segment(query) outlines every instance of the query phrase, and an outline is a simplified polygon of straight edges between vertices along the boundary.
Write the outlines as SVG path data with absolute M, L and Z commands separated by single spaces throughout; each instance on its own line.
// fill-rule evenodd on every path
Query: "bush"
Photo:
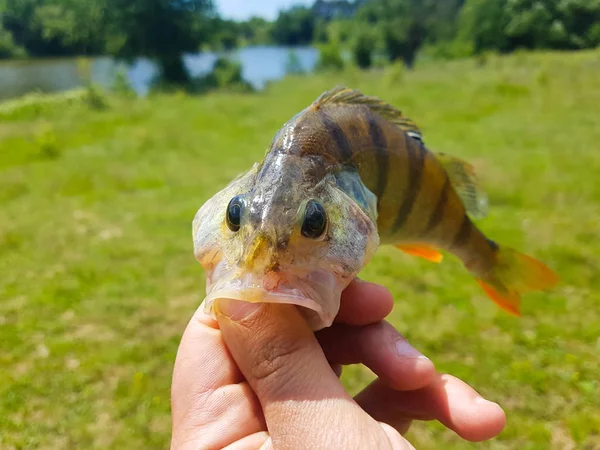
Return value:
M 57 136 L 54 128 L 51 123 L 43 122 L 35 130 L 34 138 L 37 149 L 37 156 L 41 159 L 57 159 L 60 155 L 60 149 Z
M 25 57 L 26 53 L 24 49 L 16 45 L 14 41 L 11 33 L 3 28 L 0 21 L 0 59 L 7 58 L 21 57 Z
M 244 92 L 254 91 L 252 87 L 243 77 L 241 64 L 237 61 L 233 61 L 223 57 L 219 57 L 215 63 L 211 72 L 205 76 L 195 79 L 192 83 L 192 90 L 198 93 L 216 89 L 226 89 Z
M 404 64 L 400 59 L 386 68 L 384 78 L 384 82 L 387 87 L 391 89 L 401 84 L 404 80 L 406 69 Z
M 373 38 L 366 33 L 360 33 L 357 37 L 354 43 L 353 51 L 355 63 L 362 69 L 366 69 L 371 67 L 373 62 L 372 56 L 375 46 L 375 42 Z
M 105 94 L 100 87 L 92 83 L 89 83 L 86 89 L 85 99 L 88 105 L 92 109 L 99 110 L 103 110 L 108 108 L 108 100 Z
M 435 59 L 441 59 L 446 60 L 471 57 L 474 53 L 473 42 L 457 39 L 449 42 L 441 42 L 432 46 L 428 46 L 424 47 L 421 53 L 425 56 Z
M 593 25 L 590 28 L 587 35 L 589 41 L 591 46 L 600 46 L 600 22 L 598 22 Z
M 343 70 L 345 65 L 341 53 L 340 46 L 333 42 L 332 43 L 324 44 L 319 47 L 319 58 L 316 65 L 316 71 L 339 71 Z
M 126 69 L 120 68 L 116 73 L 113 82 L 112 86 L 112 90 L 117 94 L 121 96 L 130 98 L 137 96 L 133 88 L 130 83 Z
M 288 57 L 285 68 L 285 72 L 288 74 L 302 74 L 305 72 L 302 66 L 300 59 L 295 51 L 291 50 L 288 54 Z
M 4 101 L 0 103 L 0 120 L 18 120 L 33 119 L 43 114 L 51 111 L 63 109 L 69 106 L 85 103 L 88 99 L 88 93 L 86 88 L 79 88 L 70 91 L 45 94 L 34 92 L 19 98 Z

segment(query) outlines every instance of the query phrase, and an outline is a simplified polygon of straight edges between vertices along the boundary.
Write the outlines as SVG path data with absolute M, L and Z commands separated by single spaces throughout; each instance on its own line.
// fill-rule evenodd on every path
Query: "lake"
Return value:
M 73 58 L 59 59 L 40 59 L 13 61 L 0 61 L 0 100 L 16 97 L 33 91 L 50 92 L 58 92 L 82 86 L 89 76 L 93 82 L 108 88 L 113 84 L 115 75 L 120 70 L 126 71 L 131 86 L 140 95 L 145 95 L 148 91 L 152 80 L 157 74 L 157 67 L 151 60 L 140 58 L 130 65 L 124 65 L 109 57 L 100 57 L 87 60 L 89 65 L 82 64 L 82 59 Z M 201 75 L 210 71 L 218 56 L 226 56 L 239 61 L 242 66 L 244 78 L 257 89 L 262 89 L 267 82 L 279 79 L 285 75 L 290 49 L 286 47 L 258 46 L 244 48 L 230 52 L 216 53 L 208 52 L 184 56 L 186 65 L 193 76 Z M 312 71 L 318 59 L 318 51 L 310 47 L 293 48 L 304 71 Z

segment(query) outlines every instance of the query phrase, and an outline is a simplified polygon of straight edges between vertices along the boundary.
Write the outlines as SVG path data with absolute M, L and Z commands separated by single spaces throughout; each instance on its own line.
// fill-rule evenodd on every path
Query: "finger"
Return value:
M 394 304 L 393 298 L 389 290 L 382 286 L 356 279 L 343 291 L 341 298 L 340 309 L 336 318 L 335 322 L 351 325 L 365 325 L 378 322 L 382 320 L 392 311 Z
M 407 341 L 393 326 L 386 322 L 380 322 L 375 324 L 360 327 L 337 324 L 316 333 L 319 341 L 328 360 L 333 364 L 340 364 L 345 365 L 362 363 L 368 367 L 391 387 L 400 390 L 413 390 L 422 388 L 430 384 L 436 372 L 434 365 L 430 360 L 411 346 Z
M 366 433 L 381 433 L 377 423 L 362 411 L 345 390 L 327 361 L 312 331 L 296 307 L 292 305 L 261 303 L 254 304 L 222 299 L 217 303 L 218 322 L 231 353 L 261 403 L 269 432 L 275 448 L 319 448 L 331 443 L 331 431 L 336 434 L 350 432 L 349 428 L 363 426 Z
M 393 449 L 398 449 L 415 450 L 415 448 L 405 439 L 399 434 L 397 430 L 385 423 L 380 423 L 380 425 L 390 441 Z
M 248 436 L 224 448 L 223 450 L 256 450 L 263 449 L 267 443 L 269 439 L 269 434 L 265 431 L 263 432 L 259 432 Z
M 173 448 L 185 448 L 184 443 L 193 443 L 196 447 L 204 445 L 222 447 L 246 435 L 266 429 L 259 402 L 247 383 L 239 383 L 244 379 L 226 347 L 216 321 L 198 309 L 188 324 L 180 344 L 174 368 L 171 397 L 173 430 L 172 432 Z M 242 421 L 243 426 L 235 427 L 228 427 L 224 425 L 234 420 Z
M 401 431 L 406 428 L 407 421 L 412 419 L 421 420 L 432 420 L 436 419 L 465 439 L 474 442 L 490 439 L 498 435 L 503 429 L 506 423 L 506 417 L 504 412 L 498 404 L 485 400 L 472 388 L 461 380 L 449 375 L 438 375 L 430 385 L 420 390 L 403 392 L 391 389 L 381 380 L 377 380 L 356 396 L 356 400 L 363 409 L 378 421 L 384 422 Z
M 192 405 L 197 405 L 199 398 L 204 394 L 226 385 L 242 382 L 243 377 L 232 358 L 224 342 L 216 321 L 202 311 L 198 309 L 188 324 L 182 337 L 176 358 L 173 375 L 172 392 L 172 410 L 173 420 L 179 422 L 182 416 L 188 413 Z
M 266 430 L 266 424 L 258 401 L 247 383 L 243 383 L 224 386 L 197 398 L 193 408 L 188 409 L 186 416 L 178 422 L 174 421 L 172 443 L 172 448 L 182 449 L 191 448 L 222 448 L 251 434 Z M 237 426 L 231 426 L 233 422 Z

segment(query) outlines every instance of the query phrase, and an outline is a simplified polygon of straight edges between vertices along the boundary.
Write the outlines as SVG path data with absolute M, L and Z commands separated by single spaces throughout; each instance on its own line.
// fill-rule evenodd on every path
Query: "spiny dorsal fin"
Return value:
M 367 106 L 370 110 L 396 125 L 412 137 L 417 139 L 422 140 L 422 133 L 414 122 L 404 116 L 401 111 L 373 96 L 366 96 L 359 91 L 342 86 L 339 86 L 325 92 L 314 102 L 313 107 L 317 109 L 326 104 L 344 104 L 363 105 Z
M 476 219 L 482 219 L 487 215 L 488 209 L 488 201 L 487 196 L 477 179 L 473 166 L 466 162 L 458 158 L 442 153 L 436 153 L 436 157 L 448 174 L 450 181 L 454 189 L 459 196 L 469 215 Z

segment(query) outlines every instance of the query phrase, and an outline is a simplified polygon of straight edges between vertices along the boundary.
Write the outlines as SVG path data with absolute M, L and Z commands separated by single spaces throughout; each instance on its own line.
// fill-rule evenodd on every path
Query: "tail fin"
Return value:
M 546 290 L 558 283 L 559 279 L 555 273 L 543 263 L 533 258 L 506 247 L 498 247 L 495 264 L 489 273 L 485 277 L 477 278 L 478 282 L 489 297 L 500 307 L 508 312 L 520 316 L 520 296 L 528 291 L 539 290 Z

